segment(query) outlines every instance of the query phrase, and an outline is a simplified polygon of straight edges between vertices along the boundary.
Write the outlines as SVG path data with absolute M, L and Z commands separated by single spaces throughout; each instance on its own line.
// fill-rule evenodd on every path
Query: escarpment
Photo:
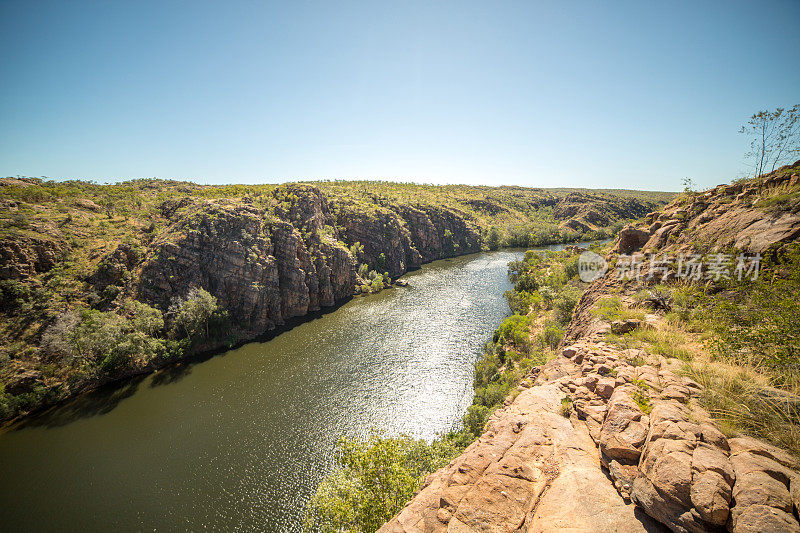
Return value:
M 216 296 L 244 333 L 259 334 L 284 323 L 289 319 L 331 306 L 353 294 L 356 282 L 356 269 L 359 263 L 369 264 L 396 277 L 431 260 L 480 251 L 480 234 L 477 226 L 460 213 L 444 209 L 403 206 L 395 209 L 376 207 L 367 213 L 347 204 L 332 209 L 327 198 L 314 186 L 296 186 L 289 189 L 295 200 L 288 209 L 280 211 L 282 221 L 251 205 L 234 205 L 223 202 L 192 202 L 171 213 L 171 229 L 151 245 L 151 251 L 140 267 L 138 297 L 165 309 L 174 298 L 186 293 L 191 287 L 203 287 Z M 361 248 L 356 258 L 348 247 L 360 242 Z
M 794 241 L 800 237 L 800 161 L 755 179 L 738 182 L 728 185 L 720 185 L 713 189 L 697 193 L 692 192 L 677 199 L 660 211 L 647 214 L 642 225 L 623 231 L 615 250 L 622 253 L 657 251 L 689 251 L 702 253 L 733 248 L 747 252 L 762 253 L 775 244 Z

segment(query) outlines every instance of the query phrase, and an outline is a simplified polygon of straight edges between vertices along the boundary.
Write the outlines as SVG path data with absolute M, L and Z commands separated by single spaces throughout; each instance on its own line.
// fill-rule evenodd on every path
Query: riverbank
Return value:
M 509 275 L 515 286 L 504 294 L 513 314 L 502 321 L 491 338 L 484 343 L 482 353 L 475 363 L 471 402 L 458 426 L 429 442 L 402 435 L 372 435 L 368 441 L 344 438 L 340 443 L 337 457 L 338 467 L 319 486 L 306 514 L 305 531 L 333 531 L 345 529 L 368 532 L 374 531 L 398 512 L 411 496 L 423 486 L 423 481 L 429 473 L 442 467 L 460 454 L 482 435 L 487 421 L 497 410 L 510 403 L 519 392 L 518 385 L 532 370 L 556 356 L 555 350 L 564 334 L 564 329 L 585 285 L 578 278 L 577 255 L 583 248 L 568 246 L 569 251 L 529 250 L 519 260 L 509 263 Z
M 796 310 L 800 288 L 799 213 L 797 163 L 761 177 L 682 196 L 661 211 L 647 216 L 643 226 L 626 228 L 602 262 L 602 275 L 585 290 L 571 317 L 556 358 L 532 370 L 489 419 L 480 437 L 453 461 L 425 479 L 420 492 L 380 529 L 384 532 L 429 531 L 548 531 L 567 528 L 582 531 L 719 531 L 724 528 L 734 533 L 800 531 L 800 464 L 798 406 Z M 688 257 L 708 268 L 690 278 L 681 268 Z M 647 258 L 641 269 L 631 268 L 636 257 Z M 735 258 L 748 274 L 736 276 Z

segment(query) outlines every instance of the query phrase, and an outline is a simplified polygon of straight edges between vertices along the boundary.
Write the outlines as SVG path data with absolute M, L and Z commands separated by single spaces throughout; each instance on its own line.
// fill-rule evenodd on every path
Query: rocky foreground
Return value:
M 593 305 L 612 288 L 615 280 L 598 280 L 584 295 L 570 325 L 571 340 L 557 358 L 533 371 L 488 422 L 483 435 L 445 468 L 429 476 L 420 492 L 399 514 L 381 529 L 384 533 L 422 531 L 621 531 L 692 531 L 775 532 L 800 531 L 797 514 L 800 503 L 800 463 L 789 453 L 749 437 L 727 438 L 697 402 L 701 386 L 676 372 L 676 362 L 638 349 L 621 350 L 603 341 L 611 326 L 592 314 Z M 660 317 L 650 314 L 640 327 L 656 327 Z
M 605 322 L 596 311 L 603 299 L 613 295 L 627 306 L 633 305 L 631 293 L 615 275 L 593 281 L 578 302 L 556 358 L 532 371 L 487 422 L 483 435 L 447 466 L 426 478 L 422 488 L 397 516 L 383 526 L 381 532 L 554 531 L 663 531 L 800 532 L 800 463 L 794 455 L 751 437 L 728 438 L 700 404 L 701 386 L 680 374 L 680 361 L 638 349 L 620 348 L 606 337 L 636 328 L 661 328 L 666 318 L 650 313 L 642 320 Z M 720 186 L 704 193 L 690 193 L 646 217 L 643 225 L 622 230 L 613 252 L 696 253 L 722 252 L 733 247 L 748 253 L 768 253 L 800 238 L 799 162 L 753 181 Z

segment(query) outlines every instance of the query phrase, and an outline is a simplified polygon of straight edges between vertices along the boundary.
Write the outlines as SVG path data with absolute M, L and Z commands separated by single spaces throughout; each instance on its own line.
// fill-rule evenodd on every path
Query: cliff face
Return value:
M 0 419 L 7 419 L 108 381 L 168 364 L 189 350 L 208 350 L 232 339 L 251 340 L 296 317 L 331 306 L 359 292 L 381 290 L 386 276 L 394 278 L 429 261 L 481 250 L 481 231 L 494 236 L 492 247 L 537 232 L 550 240 L 563 238 L 549 209 L 567 192 L 515 187 L 434 186 L 377 182 L 320 182 L 313 184 L 203 186 L 185 182 L 139 180 L 111 185 L 76 182 L 4 179 L 0 180 L 0 386 Z M 216 297 L 221 325 L 214 334 L 197 335 L 175 328 L 170 305 L 199 287 Z M 672 194 L 623 192 L 591 194 L 586 200 L 650 210 L 671 198 Z M 141 332 L 154 342 L 120 353 L 133 334 L 137 301 L 152 305 L 156 328 Z M 77 334 L 83 325 L 92 328 L 111 327 L 109 346 L 87 351 Z M 221 331 L 226 312 L 232 331 Z M 60 342 L 43 342 L 51 332 Z
M 354 293 L 358 262 L 374 265 L 394 278 L 433 259 L 480 251 L 480 235 L 477 227 L 466 220 L 463 214 L 444 209 L 401 206 L 393 209 L 378 207 L 367 213 L 347 204 L 337 206 L 334 213 L 328 200 L 315 186 L 293 186 L 288 191 L 294 198 L 289 208 L 280 210 L 283 220 L 268 216 L 264 210 L 250 205 L 237 205 L 224 202 L 189 202 L 178 208 L 172 204 L 164 205 L 164 211 L 171 219 L 171 228 L 152 247 L 140 267 L 138 297 L 163 309 L 175 298 L 187 293 L 191 287 L 202 287 L 216 296 L 243 333 L 257 335 L 284 323 L 288 319 L 331 306 Z M 364 250 L 355 259 L 348 247 L 358 242 Z

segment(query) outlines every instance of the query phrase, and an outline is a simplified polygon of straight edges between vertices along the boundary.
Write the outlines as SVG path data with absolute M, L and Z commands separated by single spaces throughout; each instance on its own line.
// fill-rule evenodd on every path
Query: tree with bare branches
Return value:
M 742 126 L 740 133 L 746 134 L 750 139 L 750 151 L 745 154 L 753 163 L 755 177 L 774 170 L 782 164 L 789 162 L 800 153 L 800 103 L 790 108 L 778 108 L 773 111 L 760 111 L 751 116 L 746 125 Z

